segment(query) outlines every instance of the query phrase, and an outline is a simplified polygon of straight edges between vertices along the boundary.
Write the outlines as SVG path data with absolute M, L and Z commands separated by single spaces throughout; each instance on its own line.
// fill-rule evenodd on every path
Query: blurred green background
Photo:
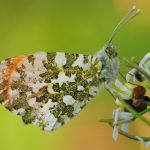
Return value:
M 142 9 L 142 13 L 122 29 L 116 37 L 114 41 L 118 48 L 119 56 L 128 58 L 135 56 L 139 59 L 143 57 L 150 49 L 150 8 L 149 10 L 150 0 L 141 0 L 137 1 L 129 0 L 0 0 L 0 59 L 2 60 L 6 58 L 42 50 L 50 52 L 55 51 L 60 51 L 76 53 L 93 54 L 103 46 L 107 41 L 111 33 L 118 22 L 127 11 L 136 3 L 138 7 Z M 119 136 L 119 140 L 115 143 L 112 138 L 112 130 L 108 125 L 99 123 L 97 118 L 111 117 L 114 106 L 113 101 L 109 94 L 104 91 L 97 95 L 92 103 L 81 113 L 66 125 L 52 133 L 47 133 L 32 125 L 24 126 L 19 116 L 12 115 L 12 114 L 1 106 L 0 107 L 0 150 L 98 150 L 102 149 L 107 150 L 127 150 L 125 149 L 140 150 L 145 148 L 137 142 L 132 141 L 121 136 Z M 143 133 L 150 134 L 147 128 L 142 124 L 137 122 L 132 128 L 132 132 L 138 134 Z

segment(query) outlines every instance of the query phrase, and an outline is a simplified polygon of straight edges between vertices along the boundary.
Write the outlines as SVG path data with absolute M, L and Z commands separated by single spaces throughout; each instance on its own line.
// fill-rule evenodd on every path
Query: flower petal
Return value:
M 134 75 L 136 71 L 136 69 L 132 69 L 127 73 L 126 77 L 126 81 L 129 82 L 130 81 L 133 76 L 134 78 Z
M 148 73 L 150 74 L 150 61 L 148 61 L 145 65 L 143 69 Z
M 115 85 L 117 87 L 123 91 L 127 93 L 131 93 L 131 91 L 124 85 L 123 84 L 123 83 L 118 80 L 116 80 Z
M 118 133 L 119 131 L 118 126 L 114 126 L 113 135 L 112 134 L 114 141 L 117 141 L 118 137 Z
M 131 98 L 131 94 L 125 93 L 117 93 L 120 98 L 122 99 L 126 99 L 127 100 Z
M 114 124 L 116 125 L 118 121 L 119 115 L 119 114 L 121 110 L 119 107 L 117 110 L 116 108 L 113 112 Z
M 141 137 L 137 136 L 135 137 L 143 144 L 144 144 L 145 147 L 149 147 L 150 145 L 150 141 L 146 141 L 146 143 Z
M 128 131 L 129 123 L 124 123 L 123 125 L 122 123 L 121 130 L 123 131 L 127 133 L 128 133 Z
M 129 121 L 133 119 L 133 117 L 132 113 L 126 112 L 120 112 L 118 116 L 118 120 L 127 121 Z
M 139 67 L 143 68 L 143 66 L 148 59 L 150 59 L 150 53 L 147 53 L 141 61 L 140 60 Z

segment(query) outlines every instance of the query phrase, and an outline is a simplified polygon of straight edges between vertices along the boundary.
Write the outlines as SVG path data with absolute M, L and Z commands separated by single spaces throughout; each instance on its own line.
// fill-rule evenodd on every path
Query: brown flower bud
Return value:
M 124 100 L 124 102 L 125 102 L 130 106 L 133 108 L 132 102 L 133 103 L 132 99 L 128 100 Z M 127 112 L 129 111 L 125 108 L 124 111 Z
M 138 112 L 145 111 L 143 110 L 147 109 L 147 105 L 146 104 L 143 100 L 144 99 L 133 99 L 132 105 L 134 110 L 136 110 Z
M 135 75 L 136 79 L 140 82 L 144 81 L 143 80 L 143 78 L 141 74 L 137 71 L 136 70 Z
M 136 99 L 135 98 L 128 100 L 124 100 L 131 108 L 138 112 L 145 111 L 143 110 L 147 109 L 147 106 L 143 99 Z M 128 110 L 126 109 L 123 111 L 128 112 Z
M 143 98 L 146 92 L 146 89 L 142 86 L 138 86 L 134 88 L 133 91 L 133 98 L 138 99 L 139 99 Z

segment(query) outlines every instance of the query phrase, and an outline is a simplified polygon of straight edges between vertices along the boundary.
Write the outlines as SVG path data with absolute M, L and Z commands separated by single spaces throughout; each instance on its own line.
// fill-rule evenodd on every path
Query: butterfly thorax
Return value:
M 101 50 L 97 52 L 96 57 L 101 61 L 102 65 L 101 73 L 100 77 L 102 82 L 107 85 L 111 84 L 117 77 L 118 76 L 119 66 L 119 59 L 117 57 L 116 46 L 115 46 L 112 44 L 108 44 L 104 46 Z

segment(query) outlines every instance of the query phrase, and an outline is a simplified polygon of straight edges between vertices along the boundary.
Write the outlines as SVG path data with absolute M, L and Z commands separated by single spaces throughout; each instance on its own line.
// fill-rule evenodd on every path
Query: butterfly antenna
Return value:
M 133 6 L 129 12 L 124 16 L 115 28 L 112 33 L 109 39 L 108 44 L 110 44 L 114 38 L 115 36 L 126 23 L 130 22 L 133 18 L 139 14 L 141 10 L 139 8 L 138 10 L 136 6 Z

